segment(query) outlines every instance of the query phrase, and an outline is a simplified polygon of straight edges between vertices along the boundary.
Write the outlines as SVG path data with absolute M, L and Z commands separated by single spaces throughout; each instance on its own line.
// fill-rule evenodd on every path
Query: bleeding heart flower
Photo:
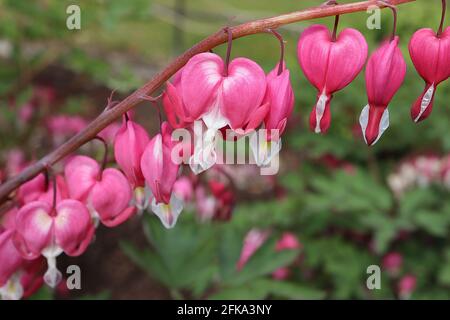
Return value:
M 325 133 L 329 128 L 331 119 L 330 106 L 330 102 L 335 92 L 342 89 L 352 82 L 362 69 L 366 60 L 368 48 L 365 40 L 362 34 L 357 30 L 350 28 L 343 29 L 335 40 L 326 26 L 320 25 L 312 25 L 304 30 L 299 39 L 297 49 L 297 53 L 300 66 L 309 82 L 315 86 L 318 91 L 317 101 L 310 116 L 310 128 L 317 133 Z
M 52 287 L 56 286 L 63 277 L 56 267 L 56 257 L 63 252 L 70 256 L 77 256 L 83 253 L 91 241 L 95 229 L 88 210 L 85 205 L 76 200 L 69 199 L 59 202 L 54 209 L 48 202 L 40 201 L 34 201 L 27 204 L 18 211 L 16 221 L 16 230 L 13 240 L 16 247 L 25 259 L 35 259 L 42 254 L 47 259 L 48 269 L 44 276 L 45 282 Z
M 125 115 L 123 123 L 116 135 L 114 143 L 114 149 L 115 159 L 124 172 L 131 184 L 133 188 L 145 186 L 145 180 L 140 165 L 140 161 L 145 148 L 150 139 L 146 131 L 143 127 L 131 120 Z
M 261 107 L 266 89 L 266 82 L 264 72 L 258 64 L 246 58 L 237 58 L 230 62 L 228 67 L 218 55 L 211 53 L 202 53 L 191 58 L 184 68 L 181 77 L 181 83 L 182 97 L 187 109 L 194 112 L 194 119 L 202 117 L 208 128 L 219 129 L 228 124 L 234 130 L 255 128 L 264 118 L 268 110 L 267 106 Z
M 406 72 L 406 64 L 398 45 L 399 39 L 396 35 L 392 40 L 386 41 L 370 56 L 367 64 L 365 77 L 368 100 L 369 104 L 365 106 L 362 111 L 359 119 L 365 141 L 370 146 L 376 143 L 389 125 L 389 118 L 388 105 L 393 97 L 400 87 L 404 79 Z
M 136 211 L 134 207 L 129 205 L 133 196 L 130 184 L 124 175 L 118 169 L 109 168 L 102 171 L 99 165 L 94 159 L 84 156 L 74 156 L 67 164 L 65 168 L 65 174 L 70 197 L 86 203 L 93 217 L 100 220 L 103 224 L 109 227 L 117 226 L 131 217 Z
M 164 122 L 161 126 L 161 132 L 151 139 L 144 151 L 141 160 L 141 168 L 147 184 L 151 190 L 154 197 L 152 201 L 152 211 L 159 217 L 166 228 L 170 228 L 174 226 L 182 209 L 182 202 L 172 192 L 173 186 L 177 177 L 179 166 L 173 158 L 173 151 L 175 144 L 171 139 L 171 129 L 168 123 Z
M 12 275 L 23 265 L 25 261 L 22 257 L 20 253 L 16 248 L 13 243 L 12 238 L 15 231 L 12 229 L 5 229 L 0 234 L 0 287 L 4 286 Z
M 409 43 L 409 50 L 412 61 L 416 69 L 425 82 L 425 89 L 414 103 L 411 109 L 411 116 L 414 122 L 418 122 L 423 120 L 428 117 L 432 110 L 435 92 L 438 84 L 450 77 L 450 27 L 447 27 L 439 36 L 431 29 L 427 28 L 421 29 L 415 32 Z
M 292 113 L 295 99 L 290 80 L 290 71 L 284 67 L 284 61 L 282 64 L 281 73 L 279 73 L 280 68 L 279 64 L 272 70 L 268 74 L 266 78 L 267 84 L 267 89 L 264 102 L 269 104 L 269 111 L 264 120 L 264 126 L 266 130 L 270 130 L 275 129 L 279 130 L 278 136 L 281 136 L 285 129 L 288 119 Z M 268 140 L 270 140 L 270 134 L 268 134 Z

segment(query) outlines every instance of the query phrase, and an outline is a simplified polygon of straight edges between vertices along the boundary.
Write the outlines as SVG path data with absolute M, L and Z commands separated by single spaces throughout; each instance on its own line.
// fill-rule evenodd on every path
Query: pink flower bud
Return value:
M 265 129 L 269 130 L 274 129 L 279 130 L 279 137 L 284 131 L 288 120 L 293 110 L 295 97 L 293 91 L 290 81 L 290 74 L 288 69 L 283 69 L 282 73 L 278 75 L 279 64 L 266 76 L 267 84 L 267 88 L 264 103 L 269 103 L 269 111 L 264 119 Z M 268 134 L 268 139 L 270 139 L 270 134 Z
M 130 182 L 133 188 L 145 186 L 145 180 L 141 170 L 141 166 L 140 163 L 143 152 L 150 139 L 145 129 L 138 124 L 131 120 L 124 118 L 123 124 L 116 135 L 114 143 L 114 149 L 115 159 L 122 169 Z
M 0 287 L 4 286 L 10 277 L 23 265 L 25 260 L 22 257 L 20 253 L 16 248 L 13 243 L 12 238 L 14 234 L 14 230 L 10 229 L 6 229 L 1 232 L 0 235 Z
M 404 79 L 406 72 L 406 64 L 398 45 L 399 38 L 396 35 L 395 38 L 389 41 L 385 41 L 370 57 L 367 64 L 365 77 L 368 100 L 369 103 L 362 111 L 359 119 L 363 135 L 368 146 L 375 144 L 389 125 L 389 118 L 388 105 L 400 87 Z
M 95 229 L 88 210 L 80 201 L 68 199 L 59 202 L 54 209 L 47 203 L 43 201 L 34 201 L 27 204 L 18 211 L 16 222 L 16 230 L 13 238 L 16 247 L 25 259 L 34 259 L 42 255 L 47 258 L 48 269 L 44 277 L 46 283 L 53 287 L 57 285 L 61 279 L 61 274 L 56 267 L 56 257 L 63 252 L 71 256 L 77 256 L 84 252 L 91 240 Z

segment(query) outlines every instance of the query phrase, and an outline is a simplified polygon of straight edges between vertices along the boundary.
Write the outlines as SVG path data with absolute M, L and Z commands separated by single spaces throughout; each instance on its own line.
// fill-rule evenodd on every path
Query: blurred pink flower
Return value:
M 18 149 L 12 149 L 6 153 L 6 176 L 10 177 L 15 175 L 17 174 L 25 168 L 26 164 L 25 160 L 25 156 L 22 150 Z
M 284 232 L 279 240 L 277 241 L 276 248 L 277 251 L 293 249 L 297 249 L 301 248 L 301 244 L 298 240 L 295 234 L 294 234 L 290 232 Z
M 402 299 L 409 299 L 411 295 L 414 291 L 416 287 L 417 280 L 415 276 L 411 274 L 407 274 L 400 279 L 397 286 L 398 292 L 399 297 Z
M 184 176 L 182 176 L 175 182 L 173 187 L 173 191 L 179 198 L 185 202 L 191 201 L 193 197 L 193 186 L 191 181 L 188 177 Z
M 403 258 L 401 254 L 397 252 L 390 252 L 384 256 L 382 260 L 382 263 L 383 269 L 387 269 L 386 270 L 390 275 L 394 276 L 398 274 L 402 266 L 403 262 Z
M 19 108 L 19 118 L 23 123 L 27 123 L 32 117 L 34 112 L 35 106 L 29 102 L 27 102 Z
M 84 129 L 88 122 L 83 118 L 79 116 L 61 115 L 56 115 L 58 116 L 53 116 L 48 119 L 46 124 L 48 131 L 52 134 L 57 135 L 61 135 L 66 136 L 75 134 Z

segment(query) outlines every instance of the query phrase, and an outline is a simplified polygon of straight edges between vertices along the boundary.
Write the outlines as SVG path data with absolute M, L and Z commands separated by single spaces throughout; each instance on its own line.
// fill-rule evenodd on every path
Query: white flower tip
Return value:
M 158 217 L 165 228 L 169 229 L 173 228 L 176 224 L 178 218 L 183 209 L 183 204 L 182 200 L 178 199 L 173 193 L 172 195 L 169 204 L 161 203 L 157 204 L 154 198 L 151 205 L 153 211 Z
M 62 275 L 61 273 L 57 268 L 53 267 L 49 267 L 45 274 L 44 275 L 44 280 L 47 285 L 52 288 L 54 288 L 59 284 L 62 279 Z

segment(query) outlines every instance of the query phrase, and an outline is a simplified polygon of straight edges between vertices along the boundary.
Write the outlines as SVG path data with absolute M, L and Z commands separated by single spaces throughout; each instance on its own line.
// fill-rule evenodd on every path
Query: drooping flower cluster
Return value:
M 196 134 L 193 152 L 189 161 L 192 171 L 197 174 L 211 167 L 216 163 L 217 157 L 215 146 L 218 131 L 227 132 L 225 139 L 236 139 L 248 134 L 252 133 L 262 125 L 271 134 L 266 134 L 265 139 L 255 139 L 252 145 L 257 164 L 265 166 L 281 147 L 279 139 L 286 126 L 287 120 L 292 111 L 294 103 L 293 91 L 290 84 L 289 71 L 285 67 L 283 55 L 278 65 L 266 76 L 260 66 L 255 62 L 247 58 L 236 58 L 230 62 L 231 46 L 231 32 L 226 60 L 213 53 L 201 53 L 191 58 L 183 69 L 175 75 L 172 83 L 168 83 L 163 98 L 164 107 L 169 121 L 174 128 L 192 128 L 194 121 L 201 121 L 206 129 L 204 133 Z

